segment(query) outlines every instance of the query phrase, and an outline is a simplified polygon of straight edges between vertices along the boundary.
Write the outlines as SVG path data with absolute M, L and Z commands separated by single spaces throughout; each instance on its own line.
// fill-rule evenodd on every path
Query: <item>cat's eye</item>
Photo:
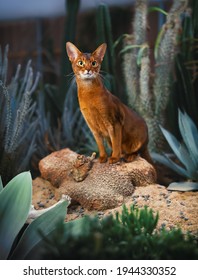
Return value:
M 85 63 L 81 60 L 80 59 L 77 63 L 78 65 L 82 67 L 84 64 Z
M 92 66 L 95 67 L 97 66 L 97 62 L 96 61 L 92 61 Z

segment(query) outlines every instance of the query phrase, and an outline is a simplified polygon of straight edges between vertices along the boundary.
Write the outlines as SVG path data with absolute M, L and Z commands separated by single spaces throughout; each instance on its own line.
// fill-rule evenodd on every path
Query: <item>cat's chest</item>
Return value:
M 81 110 L 82 113 L 88 125 L 89 125 L 91 129 L 96 131 L 106 136 L 108 135 L 108 131 L 109 127 L 111 124 L 110 116 L 108 113 L 108 112 L 105 107 L 99 106 L 95 107 L 93 103 L 92 105 L 86 107 L 82 107 Z
M 91 95 L 86 94 L 86 96 L 84 96 L 78 95 L 79 103 L 81 111 L 86 118 L 108 118 L 108 99 L 105 95 L 97 94 L 89 94 Z

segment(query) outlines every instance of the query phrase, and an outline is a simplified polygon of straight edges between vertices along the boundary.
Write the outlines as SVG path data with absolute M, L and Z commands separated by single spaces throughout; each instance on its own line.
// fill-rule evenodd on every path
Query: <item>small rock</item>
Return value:
M 43 203 L 39 203 L 38 206 L 42 208 L 46 207 L 45 206 Z

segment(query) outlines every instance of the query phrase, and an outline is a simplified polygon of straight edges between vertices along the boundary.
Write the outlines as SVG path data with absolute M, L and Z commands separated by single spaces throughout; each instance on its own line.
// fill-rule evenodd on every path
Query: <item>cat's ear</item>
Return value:
M 75 60 L 79 55 L 81 53 L 77 47 L 73 44 L 71 42 L 67 42 L 66 45 L 66 49 L 69 59 L 71 62 Z
M 106 43 L 104 43 L 100 45 L 92 54 L 94 56 L 96 56 L 101 62 L 103 60 L 106 50 L 107 46 Z

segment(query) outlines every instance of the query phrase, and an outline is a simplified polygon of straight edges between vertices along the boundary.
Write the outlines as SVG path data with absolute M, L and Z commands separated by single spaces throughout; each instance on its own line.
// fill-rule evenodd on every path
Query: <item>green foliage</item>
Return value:
M 162 127 L 161 128 L 162 131 L 172 150 L 180 162 L 182 164 L 180 165 L 171 160 L 169 156 L 165 155 L 164 156 L 157 154 L 154 155 L 155 159 L 160 162 L 166 165 L 182 176 L 198 182 L 198 130 L 195 124 L 189 116 L 185 113 L 182 113 L 179 109 L 179 117 L 178 115 L 179 122 L 179 126 L 180 132 L 182 136 L 182 140 L 183 141 L 179 142 L 176 137 Z M 198 183 L 196 187 L 198 190 Z
M 123 70 L 127 96 L 130 106 L 141 114 L 146 121 L 149 129 L 149 147 L 151 151 L 159 151 L 165 148 L 165 142 L 160 130 L 159 125 L 164 126 L 166 117 L 166 111 L 170 96 L 172 83 L 171 76 L 174 64 L 174 59 L 178 46 L 178 35 L 180 34 L 181 28 L 180 15 L 186 9 L 187 0 L 175 0 L 166 18 L 166 21 L 162 28 L 156 41 L 155 52 L 155 68 L 153 78 L 151 74 L 150 49 L 147 39 L 146 29 L 148 25 L 147 21 L 148 7 L 148 0 L 136 0 L 135 13 L 133 24 L 133 34 L 124 38 Z
M 24 225 L 27 219 L 30 210 L 32 194 L 32 182 L 30 172 L 23 172 L 15 177 L 6 185 L 4 189 L 0 191 L 0 259 L 24 259 L 32 253 L 37 246 L 42 241 L 42 237 L 38 231 L 42 230 L 43 235 L 47 235 L 53 231 L 56 227 L 57 223 L 64 221 L 68 204 L 67 200 L 57 205 L 37 218 L 28 226 L 24 229 Z M 39 250 L 38 253 L 34 258 L 39 257 Z
M 8 256 L 12 245 L 18 233 L 25 223 L 28 215 L 31 203 L 31 191 L 32 193 L 31 177 L 29 172 L 25 172 L 18 175 L 9 182 L 6 186 L 0 193 L 0 259 L 6 259 Z
M 193 237 L 189 235 L 184 236 L 180 230 L 176 229 L 169 231 L 164 229 L 160 232 L 156 231 L 156 227 L 158 219 L 158 215 L 154 215 L 152 210 L 145 208 L 141 210 L 132 206 L 129 211 L 124 205 L 121 215 L 117 213 L 115 218 L 111 215 L 100 220 L 96 217 L 87 217 L 67 223 L 61 226 L 46 239 L 44 259 L 196 259 L 198 255 L 197 244 Z
M 105 75 L 105 76 L 110 84 L 110 86 L 107 82 L 106 86 L 110 89 L 109 90 L 116 94 L 115 81 L 115 58 L 114 47 L 113 43 L 112 32 L 111 19 L 108 6 L 105 4 L 100 4 L 98 8 L 96 16 L 97 36 L 98 45 L 103 43 L 107 43 L 107 49 L 103 62 L 102 67 L 102 71 L 104 71 Z
M 65 148 L 69 148 L 77 152 L 82 153 L 90 153 L 90 151 L 97 151 L 98 149 L 94 139 L 81 113 L 78 105 L 76 85 L 73 79 L 70 85 L 67 92 L 64 103 L 63 110 L 61 118 L 57 120 L 57 126 L 51 124 L 50 117 L 53 112 L 50 111 L 46 114 L 45 105 L 45 100 L 44 96 L 42 92 L 38 95 L 38 111 L 39 121 L 37 135 L 37 150 L 35 154 L 37 161 L 45 156 L 51 152 Z M 56 95 L 57 89 L 50 86 L 48 86 L 48 91 L 53 91 Z
M 8 58 L 8 46 L 5 50 L 4 55 L 0 54 L 0 147 L 0 174 L 4 183 L 5 184 L 16 175 L 23 171 L 31 169 L 36 174 L 38 161 L 53 151 L 67 147 L 79 152 L 85 153 L 89 151 L 97 151 L 97 147 L 89 130 L 79 110 L 77 103 L 77 98 L 76 85 L 72 81 L 69 87 L 64 103 L 64 108 L 61 116 L 58 118 L 58 108 L 54 102 L 50 102 L 54 106 L 49 108 L 46 106 L 47 100 L 53 100 L 57 95 L 58 89 L 54 86 L 47 85 L 43 88 L 41 82 L 37 88 L 39 77 L 39 73 L 33 81 L 33 72 L 30 61 L 28 62 L 24 76 L 20 77 L 20 64 L 18 67 L 15 75 L 12 79 L 11 83 L 7 85 L 7 80 Z
M 31 65 L 31 61 L 28 62 L 24 76 L 21 80 L 19 76 L 21 68 L 19 64 L 15 75 L 12 79 L 11 83 L 7 85 L 7 77 L 8 61 L 7 57 L 8 53 L 8 47 L 5 48 L 4 57 L 0 51 L 0 108 L 1 106 L 0 115 L 0 173 L 4 183 L 8 182 L 14 176 L 22 171 L 29 169 L 31 157 L 36 148 L 35 146 L 37 119 L 35 118 L 36 108 L 36 104 L 33 102 L 32 95 L 34 93 L 39 80 L 39 73 L 33 80 L 33 71 Z
M 179 108 L 187 113 L 192 119 L 196 123 L 198 123 L 198 116 L 197 112 L 198 104 L 198 55 L 197 51 L 198 43 L 198 31 L 197 33 L 198 20 L 197 16 L 198 10 L 198 5 L 197 1 L 193 0 L 190 3 L 190 9 L 183 15 L 182 20 L 182 32 L 179 39 L 180 43 L 180 52 L 176 55 L 175 62 L 175 78 L 172 89 L 172 95 L 170 101 L 169 108 L 169 114 L 170 118 L 171 128 L 174 132 L 179 137 L 178 125 L 177 112 L 177 108 Z
M 67 15 L 65 25 L 65 30 L 63 38 L 62 48 L 61 69 L 61 76 L 59 89 L 57 92 L 56 98 L 58 98 L 59 99 L 55 101 L 57 102 L 58 100 L 58 108 L 59 106 L 61 113 L 63 110 L 63 106 L 65 98 L 69 86 L 69 82 L 66 78 L 65 80 L 65 75 L 72 73 L 71 64 L 69 60 L 65 55 L 65 42 L 70 41 L 75 44 L 75 40 L 76 28 L 77 17 L 80 5 L 80 0 L 65 0 L 65 4 L 67 9 Z

